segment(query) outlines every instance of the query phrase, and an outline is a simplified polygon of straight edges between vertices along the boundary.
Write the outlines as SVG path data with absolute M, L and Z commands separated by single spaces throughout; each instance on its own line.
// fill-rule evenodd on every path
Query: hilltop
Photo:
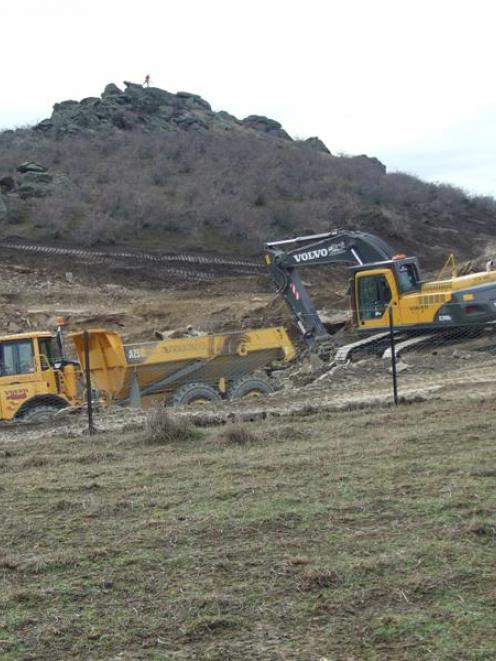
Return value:
M 256 255 L 265 240 L 338 227 L 362 228 L 380 235 L 398 249 L 418 254 L 428 266 L 438 266 L 452 250 L 462 259 L 491 253 L 496 211 L 496 202 L 493 198 L 470 197 L 452 186 L 426 183 L 408 174 L 387 172 L 385 166 L 374 157 L 334 155 L 320 139 L 294 140 L 276 120 L 255 114 L 240 120 L 225 111 L 216 112 L 201 96 L 186 92 L 172 93 L 127 82 L 123 90 L 113 84 L 107 85 L 101 96 L 55 103 L 52 115 L 31 128 L 0 132 L 0 236 L 16 235 L 38 240 L 94 245 L 121 244 L 174 251 L 189 250 Z

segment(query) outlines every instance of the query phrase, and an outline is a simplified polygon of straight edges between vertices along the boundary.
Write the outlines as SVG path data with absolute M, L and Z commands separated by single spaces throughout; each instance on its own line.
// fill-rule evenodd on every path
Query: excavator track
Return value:
M 390 333 L 388 332 L 382 332 L 356 341 L 343 346 L 338 349 L 334 357 L 337 362 L 345 362 L 351 359 L 353 353 L 364 348 L 370 348 L 379 342 L 384 342 L 389 337 Z
M 414 347 L 419 347 L 423 345 L 427 345 L 436 337 L 433 333 L 429 335 L 425 335 L 410 337 L 406 339 L 399 341 L 395 342 L 395 353 L 396 359 L 404 352 Z M 383 359 L 392 359 L 392 347 L 390 346 L 386 348 L 382 355 Z

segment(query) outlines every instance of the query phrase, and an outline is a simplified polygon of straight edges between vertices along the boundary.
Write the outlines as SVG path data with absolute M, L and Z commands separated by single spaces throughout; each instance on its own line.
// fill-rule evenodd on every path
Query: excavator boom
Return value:
M 391 265 L 394 258 L 394 268 L 398 267 L 403 256 L 395 255 L 394 249 L 380 238 L 364 232 L 339 229 L 331 232 L 304 236 L 265 243 L 265 257 L 278 291 L 282 295 L 293 315 L 294 319 L 304 338 L 311 345 L 327 340 L 329 335 L 298 273 L 298 268 L 302 266 L 313 266 L 338 263 L 359 267 L 372 264 L 377 265 Z M 407 261 L 415 261 L 412 271 L 416 280 L 418 280 L 418 265 L 413 257 Z
M 265 243 L 266 252 L 273 255 L 280 265 L 287 268 L 292 266 L 325 264 L 340 262 L 355 265 L 360 265 L 392 259 L 395 254 L 393 248 L 380 238 L 368 233 L 358 231 L 336 230 L 331 232 L 304 236 L 273 242 Z

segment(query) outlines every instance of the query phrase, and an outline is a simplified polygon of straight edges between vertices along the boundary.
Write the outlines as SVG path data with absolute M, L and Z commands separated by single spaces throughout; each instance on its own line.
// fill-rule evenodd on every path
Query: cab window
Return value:
M 33 344 L 31 340 L 18 340 L 20 341 L 5 342 L 0 345 L 0 376 L 7 376 L 19 374 L 27 374 L 35 372 L 35 361 L 34 357 Z
M 419 289 L 418 279 L 418 275 L 417 270 L 414 264 L 400 264 L 397 269 L 397 273 L 400 291 L 403 292 L 414 291 Z
M 391 291 L 386 278 L 382 273 L 378 275 L 360 277 L 358 281 L 358 293 L 360 316 L 361 320 L 370 320 L 382 317 L 391 299 Z
M 54 359 L 53 342 L 53 338 L 49 337 L 45 338 L 39 338 L 39 349 L 41 360 L 41 369 L 44 370 L 49 369 L 53 365 Z

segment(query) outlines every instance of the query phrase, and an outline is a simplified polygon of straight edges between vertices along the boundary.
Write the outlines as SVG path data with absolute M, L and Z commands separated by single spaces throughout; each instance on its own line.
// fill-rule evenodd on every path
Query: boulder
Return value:
M 38 171 L 27 171 L 22 178 L 22 183 L 43 184 L 48 184 L 52 183 L 53 179 L 52 175 L 45 171 L 42 172 Z
M 29 171 L 24 173 L 17 183 L 16 190 L 17 195 L 22 199 L 35 198 L 41 198 L 58 193 L 71 187 L 72 183 L 68 177 L 62 173 L 56 173 Z
M 122 90 L 120 90 L 118 86 L 113 83 L 110 83 L 106 85 L 102 94 L 102 98 L 122 95 L 123 94 Z
M 74 187 L 74 185 L 70 178 L 64 173 L 57 172 L 52 175 L 51 187 L 54 193 Z
M 367 171 L 374 174 L 379 175 L 386 175 L 386 167 L 380 160 L 375 157 L 370 157 L 364 154 L 355 156 L 350 159 L 353 162 L 354 166 L 358 166 L 359 170 L 363 172 Z
M 206 129 L 208 128 L 205 122 L 200 119 L 189 112 L 185 112 L 180 115 L 174 118 L 174 120 L 178 127 L 185 130 L 191 130 Z
M 6 193 L 13 192 L 15 188 L 15 182 L 12 176 L 6 176 L 0 179 L 0 192 Z
M 21 164 L 16 168 L 18 172 L 23 173 L 31 172 L 38 173 L 42 173 L 46 172 L 47 168 L 37 163 L 28 161 Z
M 324 153 L 331 154 L 330 150 L 327 147 L 322 140 L 315 136 L 314 137 L 310 137 L 303 141 L 305 145 L 317 151 Z
M 80 106 L 86 107 L 97 108 L 102 102 L 101 98 L 95 97 L 85 97 L 87 98 L 83 98 L 80 102 Z
M 125 86 L 125 93 L 127 94 L 131 94 L 134 92 L 142 92 L 144 88 L 142 84 L 130 82 L 131 81 L 123 81 Z
M 211 111 L 211 105 L 200 96 L 198 95 L 183 91 L 179 91 L 175 96 L 179 99 L 184 99 L 189 107 L 196 107 L 200 108 Z
M 38 131 L 42 133 L 47 133 L 51 132 L 54 128 L 54 124 L 50 119 L 46 119 L 44 120 L 43 120 L 33 127 L 35 131 Z
M 268 118 L 265 116 L 254 115 L 250 115 L 243 119 L 242 122 L 245 125 L 258 130 L 268 131 L 281 129 L 281 124 L 275 120 Z
M 222 110 L 217 113 L 217 117 L 228 122 L 237 123 L 235 124 L 240 124 L 239 120 L 233 115 L 227 112 L 227 111 Z
M 130 130 L 133 125 L 131 120 L 127 118 L 126 113 L 122 111 L 117 111 L 112 114 L 111 119 L 112 125 L 119 129 L 124 130 Z
M 53 109 L 54 112 L 64 112 L 76 109 L 79 105 L 78 101 L 72 100 L 67 100 L 54 104 Z
M 263 116 L 255 115 L 251 115 L 241 120 L 242 125 L 260 132 L 266 133 L 276 137 L 288 140 L 292 140 L 290 136 L 282 128 L 280 123 L 275 120 Z
M 36 198 L 41 198 L 46 197 L 51 194 L 49 190 L 46 186 L 33 183 L 25 182 L 27 183 L 21 183 L 17 188 L 17 193 L 21 199 Z

